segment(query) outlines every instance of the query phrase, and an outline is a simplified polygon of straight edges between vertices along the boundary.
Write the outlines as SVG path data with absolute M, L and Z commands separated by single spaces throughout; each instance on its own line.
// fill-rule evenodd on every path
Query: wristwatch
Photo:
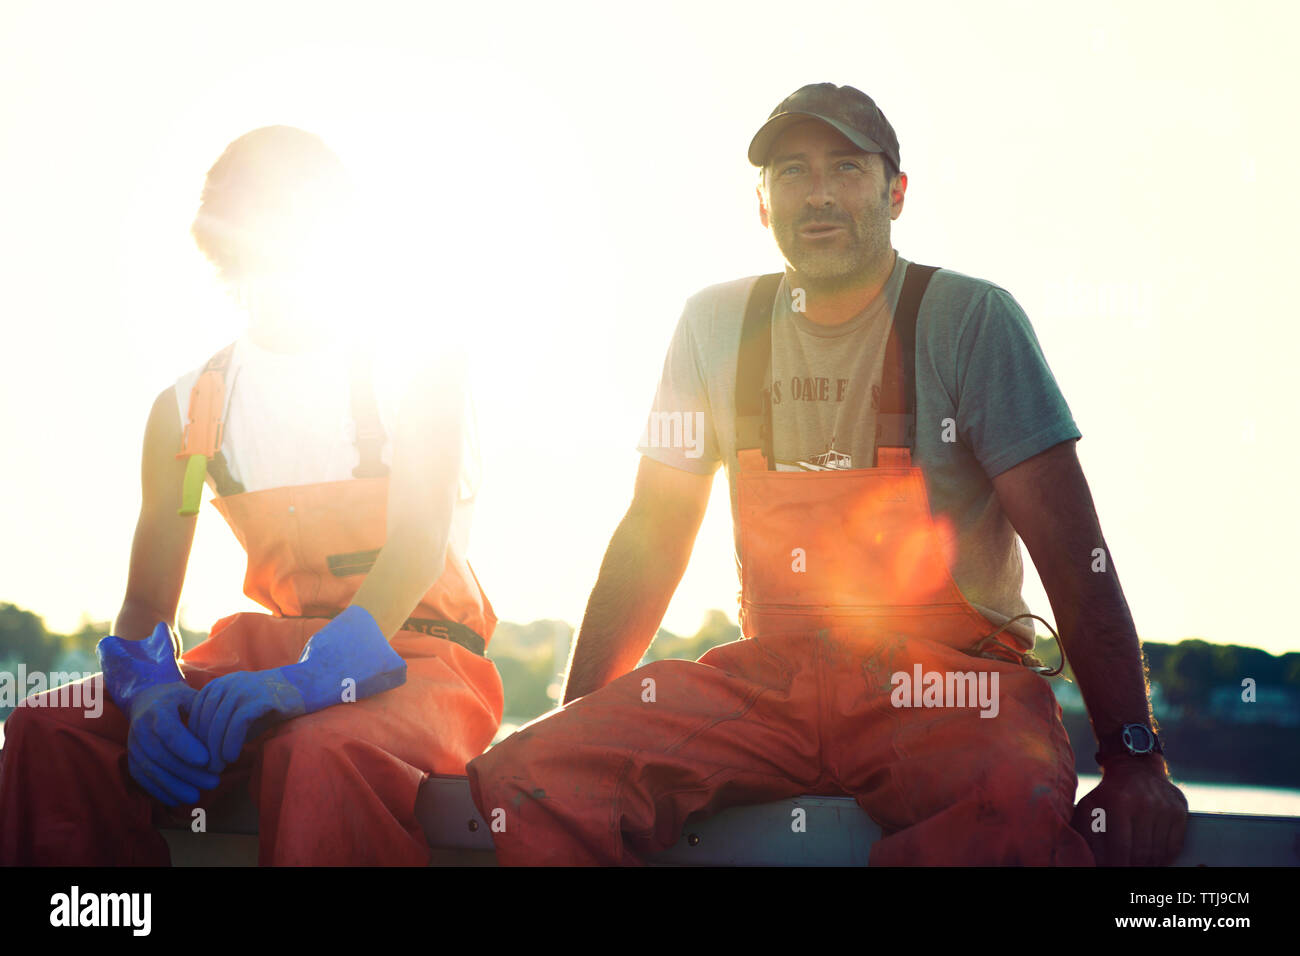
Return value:
M 1099 741 L 1099 749 L 1094 758 L 1099 766 L 1112 757 L 1124 754 L 1139 756 L 1152 753 L 1165 754 L 1160 739 L 1148 723 L 1125 723 L 1120 730 L 1107 735 Z

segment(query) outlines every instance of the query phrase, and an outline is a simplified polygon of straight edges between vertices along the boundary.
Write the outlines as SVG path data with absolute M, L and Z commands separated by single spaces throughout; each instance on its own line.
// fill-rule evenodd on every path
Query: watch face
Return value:
M 1124 726 L 1123 733 L 1123 741 L 1126 748 L 1133 754 L 1142 754 L 1151 752 L 1154 742 L 1150 730 L 1142 724 L 1129 724 Z

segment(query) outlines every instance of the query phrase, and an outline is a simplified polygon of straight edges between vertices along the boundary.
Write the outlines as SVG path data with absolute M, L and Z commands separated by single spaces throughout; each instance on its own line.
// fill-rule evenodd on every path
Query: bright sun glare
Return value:
M 575 222 L 557 208 L 568 198 L 537 186 L 562 164 L 568 176 L 581 176 L 583 149 L 555 161 L 526 147 L 564 133 L 563 120 L 508 69 L 482 60 L 468 65 L 354 50 L 345 74 L 329 70 L 330 53 L 309 51 L 234 66 L 166 130 L 141 178 L 123 238 L 124 265 L 136 320 L 126 332 L 163 386 L 246 330 L 247 318 L 188 236 L 206 171 L 230 141 L 259 126 L 285 124 L 316 134 L 341 157 L 355 189 L 350 240 L 311 258 L 312 266 L 292 280 L 292 295 L 311 304 L 314 323 L 373 350 L 377 372 L 402 382 L 436 372 L 438 359 L 448 353 L 469 356 L 474 417 L 497 502 L 536 495 L 556 501 L 574 493 L 559 471 L 534 474 L 523 484 L 516 466 L 531 439 L 522 421 L 528 384 L 545 368 L 574 363 L 575 320 L 560 297 L 527 293 L 549 289 L 557 250 L 590 244 L 591 219 Z M 242 575 L 242 552 L 205 506 L 182 598 L 187 626 L 203 628 L 227 612 Z M 515 593 L 522 607 L 538 599 L 525 586 Z M 297 80 L 301 75 L 327 78 L 309 90 Z M 631 450 L 635 432 L 629 427 L 617 446 Z M 499 103 L 508 114 L 481 109 L 481 103 Z M 194 320 L 177 323 L 176 305 Z M 474 97 L 462 95 L 471 76 Z M 497 511 L 502 530 L 512 519 Z M 478 524 L 494 518 L 480 509 Z

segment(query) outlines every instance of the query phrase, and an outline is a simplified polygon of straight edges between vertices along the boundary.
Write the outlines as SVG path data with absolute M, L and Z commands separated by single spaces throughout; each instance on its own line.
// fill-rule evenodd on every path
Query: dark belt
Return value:
M 446 620 L 407 618 L 399 630 L 406 631 L 414 631 L 458 644 L 478 656 L 484 656 L 486 641 L 470 628 L 458 622 Z M 285 617 L 334 619 L 340 612 L 292 616 Z
M 453 642 L 480 656 L 484 656 L 486 643 L 482 637 L 465 625 L 458 622 L 443 620 L 409 618 L 400 629 L 415 631 Z

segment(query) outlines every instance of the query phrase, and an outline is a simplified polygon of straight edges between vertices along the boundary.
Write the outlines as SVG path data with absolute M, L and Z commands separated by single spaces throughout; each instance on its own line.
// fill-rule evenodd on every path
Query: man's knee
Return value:
M 517 731 L 468 763 L 465 769 L 475 792 L 491 793 L 501 800 L 503 795 L 513 793 L 520 796 L 536 788 L 529 781 L 552 778 L 557 774 L 564 775 L 567 771 L 566 763 L 573 758 L 576 748 L 556 743 L 548 733 L 545 721 L 537 725 Z

